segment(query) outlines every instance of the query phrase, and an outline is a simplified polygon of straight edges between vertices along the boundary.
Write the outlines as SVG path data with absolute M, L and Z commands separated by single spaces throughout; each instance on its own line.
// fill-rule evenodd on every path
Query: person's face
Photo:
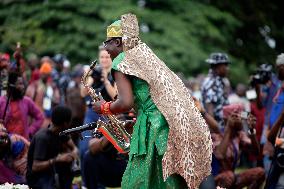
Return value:
M 101 50 L 99 54 L 99 61 L 103 69 L 107 69 L 111 67 L 112 63 L 112 61 L 110 57 L 110 54 L 105 50 Z
M 47 83 L 48 79 L 50 75 L 51 74 L 46 74 L 42 73 L 41 76 L 42 81 L 45 83 Z
M 280 64 L 282 65 L 277 66 L 277 71 L 279 80 L 283 81 L 284 79 L 284 64 Z
M 62 72 L 63 68 L 64 68 L 63 63 L 57 63 L 56 65 L 56 69 L 58 72 Z
M 123 50 L 122 47 L 122 42 L 120 38 L 108 38 L 104 43 L 104 47 L 108 53 L 109 53 L 112 60 L 118 56 L 122 51 Z
M 15 84 L 15 88 L 20 94 L 24 94 L 25 87 L 23 78 L 22 77 L 18 77 L 17 82 Z
M 228 63 L 223 63 L 225 64 L 221 64 L 217 65 L 218 75 L 221 77 L 226 77 L 228 74 L 229 70 Z
M 0 69 L 3 69 L 8 67 L 9 63 L 9 61 L 5 59 L 1 59 L 0 62 Z
M 236 94 L 241 97 L 244 97 L 246 93 L 246 87 L 244 85 L 240 84 L 238 84 L 236 90 Z

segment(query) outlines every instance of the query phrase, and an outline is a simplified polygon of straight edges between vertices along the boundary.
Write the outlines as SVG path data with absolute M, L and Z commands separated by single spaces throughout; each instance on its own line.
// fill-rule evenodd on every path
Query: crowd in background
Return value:
M 18 65 L 20 68 L 16 70 L 17 64 L 9 54 L 0 52 L 0 171 L 0 183 L 10 182 L 28 184 L 32 189 L 67 188 L 84 186 L 89 189 L 112 187 L 119 187 L 128 159 L 126 154 L 119 154 L 116 150 L 105 138 L 88 131 L 70 136 L 61 135 L 58 133 L 66 129 L 97 121 L 101 117 L 92 110 L 92 100 L 88 93 L 81 84 L 81 78 L 89 66 L 78 64 L 71 68 L 70 61 L 63 54 L 57 54 L 53 57 L 45 56 L 40 58 L 32 57 L 26 60 L 21 58 Z M 189 80 L 180 75 L 195 101 L 210 130 L 213 143 L 212 166 L 212 174 L 206 183 L 200 188 L 209 188 L 213 185 L 229 188 L 241 188 L 245 187 L 258 189 L 265 185 L 266 188 L 284 188 L 284 134 L 282 126 L 284 119 L 284 93 L 283 89 L 284 71 L 284 54 L 277 56 L 275 65 L 261 65 L 255 74 L 251 76 L 249 84 L 240 83 L 232 87 L 228 78 L 230 63 L 229 57 L 223 53 L 212 53 L 206 61 L 208 65 L 208 75 L 201 75 Z M 87 81 L 90 86 L 103 96 L 106 101 L 114 101 L 117 97 L 117 90 L 115 82 L 111 74 L 112 61 L 108 53 L 104 48 L 100 48 L 98 54 L 99 65 L 95 67 Z M 120 119 L 135 121 L 135 112 L 131 111 L 123 115 L 118 115 Z M 79 185 L 74 177 L 82 177 Z

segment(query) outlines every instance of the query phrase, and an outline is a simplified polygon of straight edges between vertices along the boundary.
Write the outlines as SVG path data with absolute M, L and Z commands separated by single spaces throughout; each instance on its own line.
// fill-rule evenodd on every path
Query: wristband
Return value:
M 112 114 L 112 112 L 110 110 L 110 105 L 113 103 L 111 102 L 105 102 L 101 104 L 101 114 L 108 115 Z

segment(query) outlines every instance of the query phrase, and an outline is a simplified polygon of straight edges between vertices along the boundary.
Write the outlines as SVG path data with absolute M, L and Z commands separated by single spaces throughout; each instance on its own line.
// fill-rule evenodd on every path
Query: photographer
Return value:
M 267 180 L 266 189 L 283 188 L 284 188 L 283 177 L 284 177 L 283 172 L 284 174 L 283 167 L 284 163 L 283 162 L 283 150 L 282 141 L 283 135 L 282 131 L 283 125 L 284 98 L 283 83 L 282 86 L 278 89 L 276 94 L 273 100 L 272 109 L 271 107 L 269 122 L 269 128 L 271 128 L 270 132 L 268 134 L 268 140 L 273 144 L 275 144 L 274 151 L 273 159 Z M 279 80 L 283 81 L 284 79 L 284 54 L 280 54 L 277 58 L 276 62 Z
M 237 104 L 225 106 L 223 109 L 224 120 L 226 125 L 224 134 L 216 133 L 211 134 L 213 142 L 213 152 L 217 160 L 219 165 L 218 169 L 218 173 L 215 177 L 216 185 L 226 188 L 234 188 L 238 189 L 246 186 L 252 189 L 258 189 L 262 184 L 265 176 L 263 168 L 260 167 L 248 169 L 238 174 L 235 174 L 235 169 L 239 160 L 240 156 L 240 150 L 250 147 L 251 151 L 256 154 L 260 153 L 260 148 L 255 135 L 256 134 L 255 127 L 255 118 L 251 115 L 246 116 L 242 115 L 244 108 L 244 106 Z M 248 125 L 249 129 L 247 135 L 243 129 L 243 125 L 242 121 L 246 121 Z
M 271 160 L 272 155 L 273 157 L 273 147 L 270 142 L 266 140 L 267 136 L 272 125 L 269 122 L 272 107 L 274 98 L 278 90 L 281 86 L 281 81 L 277 75 L 272 72 L 272 65 L 262 64 L 257 70 L 256 74 L 252 76 L 251 86 L 254 87 L 257 95 L 256 102 L 252 103 L 252 113 L 256 114 L 259 113 L 259 116 L 257 116 L 257 120 L 259 128 L 263 128 L 261 133 L 257 130 L 259 136 L 261 134 L 260 144 L 263 145 L 263 164 L 267 175 L 270 168 Z M 277 71 L 279 66 L 276 66 Z

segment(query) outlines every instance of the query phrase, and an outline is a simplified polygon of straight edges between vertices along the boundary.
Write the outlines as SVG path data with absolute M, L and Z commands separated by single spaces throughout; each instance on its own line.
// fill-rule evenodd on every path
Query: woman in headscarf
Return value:
M 182 82 L 151 50 L 148 46 L 140 41 L 139 36 L 139 28 L 136 16 L 132 14 L 126 14 L 107 28 L 107 39 L 103 44 L 113 60 L 112 67 L 114 71 L 113 73 L 118 89 L 118 99 L 113 102 L 105 102 L 103 101 L 95 103 L 93 107 L 96 112 L 103 114 L 115 114 L 128 111 L 134 106 L 138 115 L 131 140 L 128 164 L 122 180 L 122 188 L 172 188 L 186 188 L 186 184 L 189 188 L 198 188 L 202 180 L 210 174 L 212 146 L 209 130 L 199 111 L 195 106 L 192 98 Z

